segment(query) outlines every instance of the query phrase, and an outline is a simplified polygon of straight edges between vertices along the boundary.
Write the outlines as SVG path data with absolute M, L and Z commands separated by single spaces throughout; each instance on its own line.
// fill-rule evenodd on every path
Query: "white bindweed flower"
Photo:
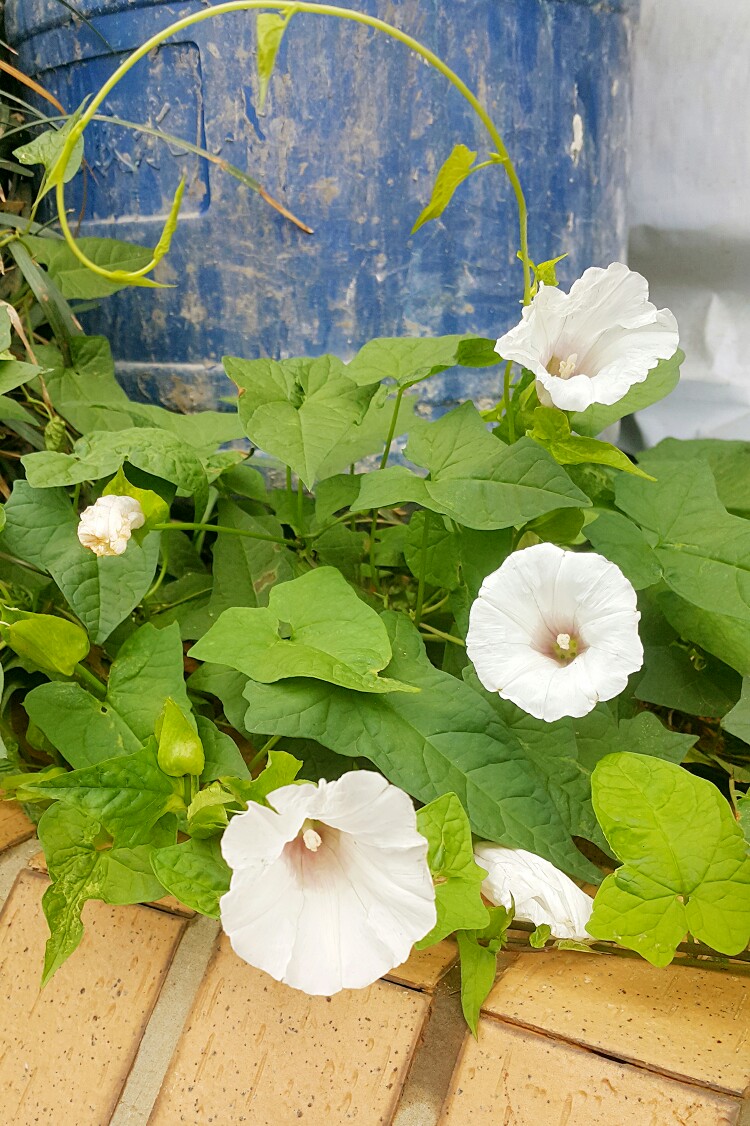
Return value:
M 555 287 L 542 285 L 530 305 L 524 308 L 521 322 L 497 340 L 496 350 L 505 360 L 512 360 L 535 373 L 540 402 L 565 410 L 582 411 L 594 403 L 611 405 L 623 398 L 632 385 L 642 382 L 659 360 L 671 358 L 679 343 L 677 321 L 669 309 L 658 310 L 648 299 L 648 282 L 621 263 L 613 263 L 606 269 L 589 267 L 566 294 Z
M 133 530 L 144 526 L 145 518 L 140 503 L 131 496 L 104 495 L 97 500 L 94 505 L 88 507 L 82 512 L 77 531 L 78 538 L 81 544 L 99 556 L 109 556 L 122 555 L 125 551 Z
M 314 995 L 331 995 L 345 988 L 363 988 L 406 960 L 414 943 L 427 934 L 436 923 L 435 891 L 427 860 L 427 841 L 417 832 L 415 811 L 409 796 L 372 771 L 349 772 L 336 781 L 284 786 L 267 796 L 272 809 L 251 802 L 246 812 L 233 817 L 221 840 L 222 854 L 232 870 L 230 889 L 220 900 L 221 922 L 236 954 L 281 982 Z
M 494 906 L 515 907 L 515 918 L 539 925 L 548 924 L 554 938 L 584 940 L 591 939 L 585 930 L 593 909 L 593 900 L 568 877 L 543 858 L 524 850 L 505 847 L 486 842 L 478 842 L 474 851 L 476 862 L 489 873 L 482 885 L 482 893 Z
M 609 700 L 624 690 L 629 675 L 642 667 L 643 650 L 638 631 L 639 615 L 635 591 L 618 567 L 598 554 L 566 551 L 550 543 L 543 543 L 512 553 L 497 570 L 486 577 L 471 608 L 466 650 L 482 685 L 536 717 L 550 723 L 565 716 L 580 717 L 591 711 L 600 700 Z

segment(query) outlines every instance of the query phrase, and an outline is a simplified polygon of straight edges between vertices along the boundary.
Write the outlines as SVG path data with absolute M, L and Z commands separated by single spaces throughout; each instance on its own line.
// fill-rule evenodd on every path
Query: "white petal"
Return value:
M 466 651 L 484 688 L 510 700 L 535 717 L 550 722 L 566 716 L 581 717 L 625 688 L 628 676 L 642 666 L 643 652 L 638 633 L 639 616 L 635 591 L 617 566 L 597 554 L 566 551 L 546 542 L 514 553 L 484 581 L 470 612 Z M 553 654 L 554 641 L 561 632 L 576 638 L 580 654 L 568 664 L 560 664 Z
M 585 929 L 593 908 L 593 900 L 580 889 L 564 874 L 543 858 L 521 849 L 512 849 L 481 841 L 475 848 L 475 860 L 488 874 L 482 885 L 482 892 L 489 901 L 496 905 L 508 908 L 515 905 L 515 917 L 537 925 L 548 924 L 555 938 L 586 940 L 590 937 Z
M 268 796 L 273 810 L 252 804 L 245 813 L 233 818 L 222 840 L 222 851 L 233 872 L 230 890 L 221 900 L 222 924 L 236 952 L 244 959 L 290 985 L 312 994 L 330 995 L 341 989 L 365 987 L 406 959 L 413 944 L 434 926 L 436 919 L 434 888 L 426 859 L 427 843 L 416 829 L 416 814 L 408 796 L 371 771 L 349 772 L 336 782 L 282 787 Z M 313 852 L 299 833 L 306 821 L 312 821 L 321 843 Z

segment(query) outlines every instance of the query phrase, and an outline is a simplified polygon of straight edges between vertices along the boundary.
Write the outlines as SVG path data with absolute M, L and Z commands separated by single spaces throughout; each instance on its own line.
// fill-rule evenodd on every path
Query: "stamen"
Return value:
M 313 852 L 317 852 L 322 843 L 322 839 L 318 832 L 311 828 L 307 828 L 302 835 L 303 842 L 307 849 Z
M 567 633 L 558 633 L 556 640 L 557 645 L 562 649 L 566 651 L 570 650 L 571 636 Z
M 573 353 L 565 360 L 560 361 L 558 374 L 560 378 L 567 379 L 574 375 L 576 366 L 578 361 L 578 357 L 577 353 Z

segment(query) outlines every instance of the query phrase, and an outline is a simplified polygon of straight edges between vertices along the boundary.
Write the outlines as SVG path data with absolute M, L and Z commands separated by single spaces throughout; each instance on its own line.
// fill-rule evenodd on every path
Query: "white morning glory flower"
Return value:
M 237 955 L 276 979 L 312 995 L 331 995 L 345 988 L 364 988 L 407 959 L 413 944 L 428 933 L 436 923 L 435 892 L 428 864 L 426 840 L 417 832 L 415 810 L 408 795 L 372 771 L 354 771 L 335 781 L 284 786 L 268 795 L 269 808 L 251 802 L 246 812 L 233 817 L 221 840 L 222 854 L 232 870 L 230 889 L 220 900 L 221 922 Z
M 122 555 L 125 551 L 133 530 L 142 527 L 146 521 L 140 503 L 130 496 L 105 495 L 97 500 L 94 505 L 88 507 L 82 512 L 77 531 L 78 538 L 82 545 L 100 556 Z
M 606 269 L 593 267 L 586 270 L 567 293 L 543 284 L 529 306 L 523 309 L 522 321 L 497 341 L 496 350 L 505 360 L 512 360 L 535 373 L 540 402 L 565 410 L 582 411 L 594 403 L 612 405 L 624 397 L 632 385 L 642 382 L 659 360 L 674 356 L 679 340 L 677 321 L 669 309 L 658 310 L 648 299 L 648 282 L 622 263 L 613 263 Z
M 466 650 L 482 685 L 536 717 L 550 723 L 564 716 L 580 717 L 591 711 L 599 701 L 612 699 L 624 689 L 629 675 L 642 667 L 643 649 L 638 633 L 639 615 L 635 590 L 616 565 L 597 554 L 566 551 L 550 543 L 543 543 L 512 553 L 497 570 L 486 577 L 471 608 Z
M 475 861 L 489 873 L 482 884 L 482 893 L 494 906 L 515 907 L 515 918 L 532 923 L 536 926 L 548 924 L 555 938 L 584 941 L 592 938 L 585 930 L 593 909 L 593 900 L 568 877 L 545 859 L 522 849 L 515 849 L 480 841 L 474 848 Z

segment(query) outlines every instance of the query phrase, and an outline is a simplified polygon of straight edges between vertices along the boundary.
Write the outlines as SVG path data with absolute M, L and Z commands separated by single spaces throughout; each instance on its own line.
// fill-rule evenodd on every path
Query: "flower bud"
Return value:
M 107 495 L 99 498 L 94 504 L 85 509 L 81 515 L 77 531 L 78 538 L 83 546 L 90 549 L 98 556 L 109 556 L 120 555 L 124 553 L 133 530 L 142 527 L 145 521 L 144 513 L 138 501 L 129 496 Z

